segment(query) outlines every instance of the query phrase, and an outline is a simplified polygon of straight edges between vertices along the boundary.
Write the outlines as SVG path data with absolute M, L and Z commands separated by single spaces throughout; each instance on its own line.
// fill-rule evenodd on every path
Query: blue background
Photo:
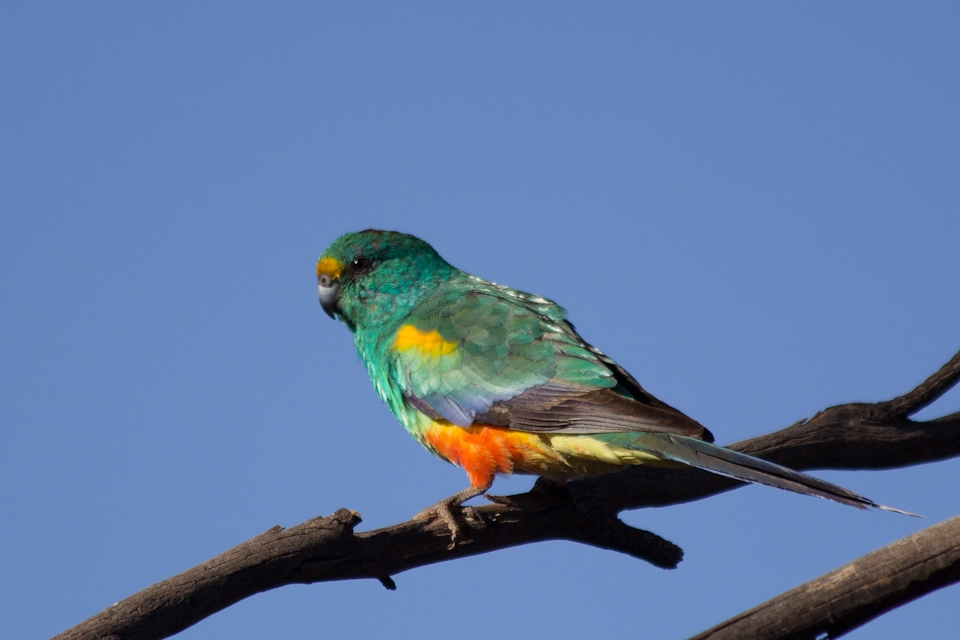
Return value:
M 565 306 L 584 337 L 619 360 L 652 392 L 702 422 L 725 444 L 778 429 L 831 404 L 891 398 L 920 383 L 960 348 L 960 6 L 955 3 L 413 3 L 4 3 L 0 7 L 0 208 L 0 637 L 49 637 L 125 597 L 278 524 L 286 527 L 345 506 L 363 514 L 362 530 L 391 525 L 465 486 L 464 475 L 420 450 L 376 399 L 345 329 L 325 318 L 316 301 L 314 260 L 342 232 L 373 226 L 422 235 L 455 265 L 486 278 L 553 298 Z M 750 487 L 693 504 L 627 513 L 625 519 L 680 544 L 688 555 L 677 571 L 663 571 L 611 552 L 558 541 L 400 573 L 395 593 L 370 580 L 285 588 L 249 599 L 185 631 L 181 638 L 347 637 L 685 637 L 907 534 L 960 513 L 960 459 L 896 471 L 819 473 L 878 501 L 926 515 L 923 521 Z M 960 621 L 956 586 L 893 612 L 850 635 L 851 639 L 954 638 Z M 921 415 L 931 417 L 960 409 L 956 390 Z M 531 479 L 498 480 L 495 492 L 523 491 Z

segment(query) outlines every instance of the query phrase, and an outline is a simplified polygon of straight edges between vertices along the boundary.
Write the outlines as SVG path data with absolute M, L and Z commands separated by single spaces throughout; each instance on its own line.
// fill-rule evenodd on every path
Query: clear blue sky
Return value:
M 4 2 L 0 12 L 0 637 L 43 639 L 138 591 L 278 524 L 288 526 L 344 506 L 361 512 L 366 529 L 394 524 L 466 485 L 463 473 L 420 450 L 375 397 L 345 328 L 328 320 L 317 304 L 313 264 L 325 246 L 344 231 L 377 226 L 419 234 L 464 270 L 560 301 L 586 338 L 616 358 L 652 392 L 708 426 L 723 444 L 775 430 L 834 403 L 886 399 L 912 388 L 960 349 L 960 5 L 953 3 L 662 3 L 58 3 Z M 922 521 L 751 487 L 689 505 L 625 513 L 627 522 L 658 532 L 687 550 L 679 570 L 666 572 L 614 553 L 558 541 L 398 574 L 395 593 L 370 580 L 288 588 L 256 596 L 185 631 L 181 638 L 350 637 L 685 637 L 904 535 L 960 513 L 960 460 L 896 471 L 820 473 L 877 501 L 926 515 Z M 861 639 L 954 638 L 960 621 L 956 586 L 882 618 L 848 637 Z M 924 416 L 960 410 L 956 390 Z M 530 478 L 495 484 L 497 493 L 526 490 Z

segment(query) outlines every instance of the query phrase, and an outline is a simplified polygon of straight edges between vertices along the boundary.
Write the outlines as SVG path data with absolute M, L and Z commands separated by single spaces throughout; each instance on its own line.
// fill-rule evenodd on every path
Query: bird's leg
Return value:
M 462 529 L 461 524 L 454 512 L 454 508 L 458 508 L 463 519 L 469 527 L 477 531 L 484 527 L 483 521 L 471 506 L 461 507 L 463 502 L 482 494 L 490 488 L 492 483 L 485 486 L 473 486 L 457 493 L 418 513 L 413 516 L 413 520 L 423 520 L 438 517 L 447 525 L 451 535 L 451 543 L 448 548 L 453 549 L 460 540 L 468 541 L 470 538 L 462 538 Z

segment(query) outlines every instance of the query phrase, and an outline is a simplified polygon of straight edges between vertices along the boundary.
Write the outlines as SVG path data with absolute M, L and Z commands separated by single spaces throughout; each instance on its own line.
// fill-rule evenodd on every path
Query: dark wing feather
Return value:
M 645 393 L 643 399 L 652 398 L 657 404 L 648 403 L 625 396 L 613 388 L 601 389 L 570 386 L 553 382 L 531 388 L 514 398 L 494 403 L 489 412 L 476 416 L 476 422 L 506 426 L 516 430 L 541 433 L 589 434 L 627 432 L 653 432 L 683 435 L 712 442 L 712 434 L 697 422 Z

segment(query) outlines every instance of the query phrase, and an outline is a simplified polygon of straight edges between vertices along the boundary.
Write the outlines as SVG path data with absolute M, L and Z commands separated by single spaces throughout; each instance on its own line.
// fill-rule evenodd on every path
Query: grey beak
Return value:
M 335 318 L 335 313 L 338 309 L 337 305 L 339 284 L 334 279 L 327 275 L 322 275 L 319 279 L 318 286 L 319 298 L 321 306 L 326 314 L 331 318 Z

